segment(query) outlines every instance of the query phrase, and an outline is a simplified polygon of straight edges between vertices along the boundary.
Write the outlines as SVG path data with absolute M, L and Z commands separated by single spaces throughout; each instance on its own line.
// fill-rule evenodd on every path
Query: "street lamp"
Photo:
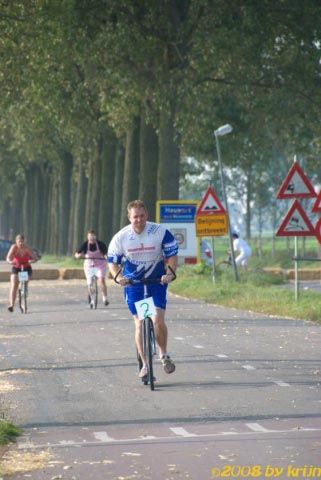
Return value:
M 233 268 L 236 282 L 239 278 L 237 268 L 235 261 L 235 257 L 231 230 L 230 219 L 227 199 L 225 187 L 224 176 L 223 172 L 221 155 L 219 141 L 219 137 L 226 135 L 232 132 L 233 128 L 230 124 L 225 124 L 214 131 L 216 142 L 216 146 L 218 158 L 220 174 L 221 182 L 222 193 L 227 215 L 228 228 L 229 236 L 229 241 Z

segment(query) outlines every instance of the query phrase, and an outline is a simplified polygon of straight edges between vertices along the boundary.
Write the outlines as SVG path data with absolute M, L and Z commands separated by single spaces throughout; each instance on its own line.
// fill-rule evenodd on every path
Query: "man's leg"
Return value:
M 147 373 L 147 363 L 146 358 L 144 355 L 143 349 L 142 334 L 142 321 L 135 315 L 134 314 L 135 328 L 135 341 L 137 350 L 143 364 L 143 366 L 139 374 L 140 378 L 146 375 Z
M 167 347 L 168 333 L 167 326 L 165 322 L 165 309 L 156 308 L 156 315 L 153 319 L 156 340 L 159 347 L 159 353 L 164 369 L 166 373 L 173 373 L 175 370 L 175 366 L 167 352 Z

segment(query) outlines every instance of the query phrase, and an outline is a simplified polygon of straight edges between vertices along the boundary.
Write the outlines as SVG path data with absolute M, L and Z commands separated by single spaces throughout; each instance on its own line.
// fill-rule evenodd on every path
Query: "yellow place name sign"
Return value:
M 222 236 L 226 235 L 228 231 L 227 218 L 227 213 L 222 214 L 202 215 L 196 215 L 195 218 L 196 231 L 196 235 L 200 237 L 205 236 Z

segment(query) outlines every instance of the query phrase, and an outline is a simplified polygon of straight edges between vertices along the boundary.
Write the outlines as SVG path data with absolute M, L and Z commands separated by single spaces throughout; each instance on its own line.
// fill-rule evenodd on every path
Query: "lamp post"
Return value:
M 216 142 L 216 146 L 220 173 L 222 193 L 227 215 L 228 228 L 229 238 L 229 242 L 232 260 L 233 270 L 234 270 L 235 280 L 238 281 L 239 279 L 237 268 L 235 261 L 235 257 L 231 230 L 230 219 L 227 199 L 225 187 L 224 177 L 222 165 L 222 161 L 220 148 L 219 141 L 219 137 L 226 135 L 232 132 L 233 128 L 230 124 L 225 124 L 214 131 Z

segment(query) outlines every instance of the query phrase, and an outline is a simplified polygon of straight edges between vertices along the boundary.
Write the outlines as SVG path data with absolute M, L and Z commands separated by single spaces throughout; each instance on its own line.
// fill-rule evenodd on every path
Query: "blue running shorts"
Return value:
M 134 303 L 143 299 L 144 299 L 144 285 L 133 285 L 135 286 L 124 287 L 124 295 L 129 309 L 132 315 L 136 315 L 137 311 Z M 150 284 L 152 285 L 147 285 L 148 297 L 153 297 L 154 302 L 155 306 L 162 309 L 166 310 L 166 297 L 167 285 L 157 284 Z

